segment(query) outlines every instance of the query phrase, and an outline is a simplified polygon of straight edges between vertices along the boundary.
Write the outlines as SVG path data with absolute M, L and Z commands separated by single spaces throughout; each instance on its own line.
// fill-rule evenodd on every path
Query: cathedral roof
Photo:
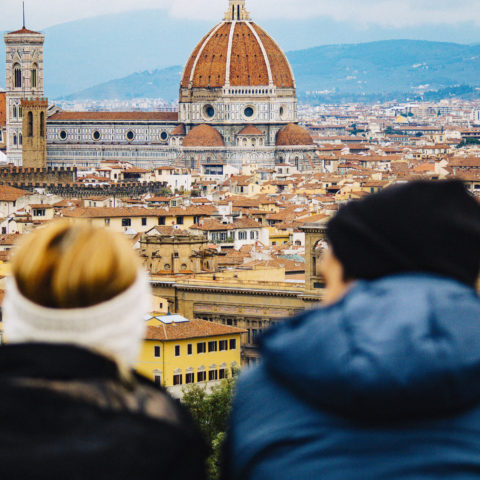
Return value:
M 22 29 L 8 33 L 8 35 L 15 35 L 30 34 L 41 35 L 41 33 L 39 32 L 33 31 L 28 29 L 24 27 L 22 27 Z
M 189 59 L 184 70 L 181 84 L 181 88 L 220 88 L 226 86 L 275 86 L 281 88 L 295 88 L 295 83 L 293 73 L 285 54 L 270 36 L 254 22 L 248 21 L 224 21 L 213 28 L 196 47 Z
M 282 128 L 277 134 L 276 141 L 276 146 L 295 146 L 314 145 L 313 139 L 309 132 L 304 128 L 296 124 L 290 123 Z
M 209 125 L 205 124 L 201 124 L 191 130 L 185 138 L 183 142 L 183 147 L 221 147 L 225 145 L 224 141 L 220 133 L 216 129 Z
M 258 129 L 258 128 L 253 125 L 248 125 L 242 129 L 238 134 L 239 135 L 264 135 L 264 133 Z
M 173 136 L 182 136 L 186 134 L 185 125 L 183 124 L 179 124 L 170 134 Z
M 178 112 L 107 112 L 77 112 L 61 111 L 49 117 L 49 121 L 169 121 L 174 122 L 178 121 Z

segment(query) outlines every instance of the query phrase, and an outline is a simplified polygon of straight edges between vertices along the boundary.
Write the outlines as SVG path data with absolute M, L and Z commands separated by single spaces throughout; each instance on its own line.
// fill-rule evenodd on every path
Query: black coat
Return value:
M 33 479 L 37 480 L 80 479 L 84 480 L 103 479 L 115 480 L 164 479 L 188 480 L 205 479 L 204 467 L 207 450 L 189 415 L 181 405 L 152 383 L 136 375 L 132 381 L 123 381 L 115 363 L 102 356 L 78 347 L 29 344 L 5 346 L 0 348 L 0 479 Z

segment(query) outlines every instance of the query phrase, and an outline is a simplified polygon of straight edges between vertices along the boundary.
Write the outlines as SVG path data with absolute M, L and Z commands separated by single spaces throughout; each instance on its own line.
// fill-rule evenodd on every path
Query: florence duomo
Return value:
M 43 34 L 23 28 L 5 35 L 6 50 L 7 120 L 6 138 L 8 162 L 22 166 L 22 149 L 25 166 L 63 166 L 94 167 L 106 160 L 122 159 L 142 168 L 172 166 L 201 171 L 206 165 L 221 171 L 230 167 L 237 171 L 247 165 L 259 168 L 272 168 L 277 164 L 290 163 L 300 172 L 314 168 L 316 147 L 309 132 L 298 124 L 296 88 L 294 73 L 284 53 L 271 37 L 252 20 L 243 0 L 230 0 L 223 21 L 210 30 L 198 44 L 186 62 L 180 84 L 178 112 L 76 112 L 63 111 L 51 105 L 49 109 L 43 96 Z M 21 125 L 25 119 L 26 133 Z

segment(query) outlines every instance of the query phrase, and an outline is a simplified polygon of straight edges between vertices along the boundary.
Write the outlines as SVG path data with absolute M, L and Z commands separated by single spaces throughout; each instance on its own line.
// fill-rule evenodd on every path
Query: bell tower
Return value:
M 24 22 L 22 29 L 3 35 L 6 47 L 6 88 L 7 136 L 6 140 L 8 161 L 16 166 L 22 166 L 22 161 L 23 130 L 22 132 L 23 114 L 21 102 L 23 98 L 43 98 L 44 94 L 43 75 L 43 55 L 44 35 L 27 29 Z
M 22 130 L 23 134 L 22 157 L 22 166 L 28 168 L 47 168 L 46 154 L 47 150 L 46 125 L 46 119 L 48 104 L 48 100 L 44 98 L 31 99 L 21 99 L 21 106 L 23 113 L 23 117 Z
M 229 8 L 226 13 L 224 20 L 227 21 L 251 21 L 250 15 L 245 6 L 245 0 L 229 0 Z

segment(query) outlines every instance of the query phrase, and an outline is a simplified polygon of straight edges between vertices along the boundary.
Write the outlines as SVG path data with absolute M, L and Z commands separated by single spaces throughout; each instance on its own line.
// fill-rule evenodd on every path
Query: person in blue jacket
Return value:
M 241 375 L 235 396 L 227 449 L 226 477 L 236 480 L 282 480 L 315 479 L 329 480 L 480 479 L 480 301 L 475 289 L 480 267 L 480 206 L 459 181 L 415 182 L 392 187 L 360 201 L 347 204 L 327 226 L 328 248 L 323 258 L 322 268 L 326 283 L 325 306 L 282 323 L 268 331 L 261 341 L 262 362 Z

